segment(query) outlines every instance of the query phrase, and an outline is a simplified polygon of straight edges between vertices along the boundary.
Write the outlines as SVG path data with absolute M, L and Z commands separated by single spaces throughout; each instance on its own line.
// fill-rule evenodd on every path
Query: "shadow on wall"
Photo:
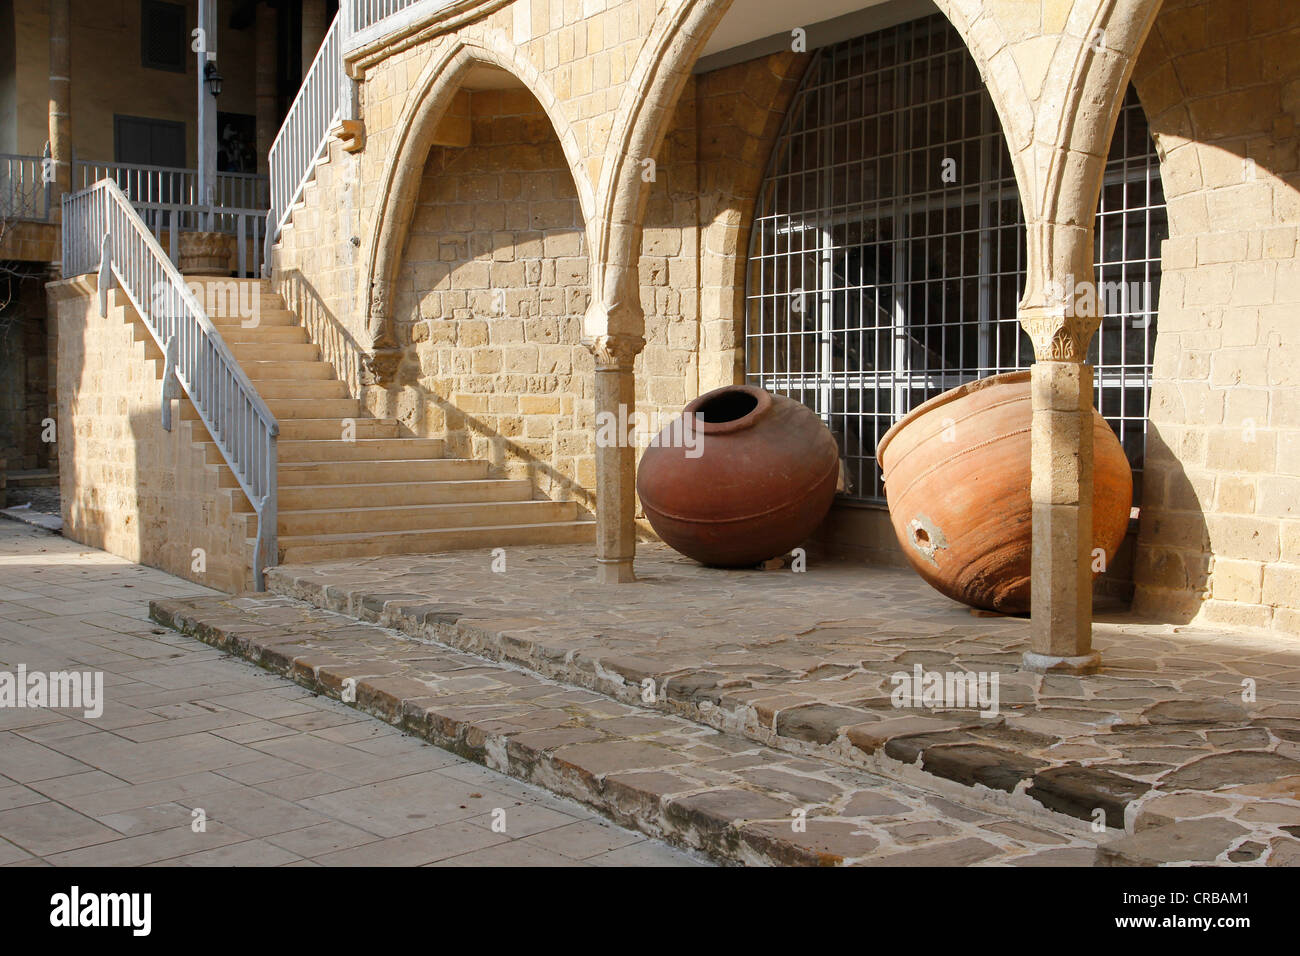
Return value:
M 429 149 L 392 289 L 390 330 L 402 356 L 390 380 L 363 389 L 363 402 L 376 414 L 396 417 L 415 433 L 444 438 L 449 454 L 489 459 L 495 470 L 515 478 L 528 477 L 539 495 L 594 507 L 593 390 L 594 359 L 581 341 L 583 316 L 589 301 L 588 249 L 581 205 L 564 152 L 545 111 L 525 88 L 470 89 L 468 135 L 456 145 L 436 144 Z
M 452 455 L 473 456 L 479 443 L 486 445 L 490 464 L 497 473 L 505 472 L 507 461 L 516 462 L 523 472 L 512 477 L 528 478 L 534 489 L 545 487 L 553 489 L 550 497 L 572 500 L 589 511 L 595 508 L 595 494 L 530 453 L 529 449 L 501 433 L 488 422 L 465 411 L 449 397 L 404 377 L 385 385 L 375 381 L 365 349 L 330 310 L 314 286 L 296 269 L 279 274 L 276 291 L 283 295 L 289 308 L 300 318 L 311 340 L 322 348 L 322 359 L 332 364 L 337 375 L 346 383 L 350 396 L 362 399 L 364 406 L 381 417 L 396 417 L 406 433 L 447 438 L 447 452 Z M 442 427 L 434 430 L 428 427 L 427 405 L 436 407 Z M 403 393 L 412 390 L 416 409 Z
M 1165 477 L 1162 507 L 1142 507 L 1139 535 L 1136 547 L 1134 576 L 1141 589 L 1140 599 L 1134 607 L 1141 613 L 1176 623 L 1186 623 L 1194 617 L 1199 602 L 1208 596 L 1210 587 L 1210 536 L 1205 514 L 1212 502 L 1202 504 L 1195 484 L 1156 423 L 1152 422 L 1148 429 L 1146 461 L 1160 469 Z M 1197 603 L 1188 603 L 1188 595 Z
M 298 270 L 277 271 L 275 290 L 285 298 L 288 309 L 294 313 L 303 324 L 311 341 L 321 348 L 322 360 L 332 365 L 336 376 L 346 384 L 351 397 L 360 397 L 362 387 L 369 384 L 368 357 L 365 349 L 348 329 L 336 318 L 311 282 Z
M 1167 0 L 1157 16 L 1133 74 L 1158 149 L 1169 211 L 1170 236 L 1162 251 L 1163 276 L 1148 428 L 1148 470 L 1138 551 L 1136 610 L 1182 623 L 1203 613 L 1205 621 L 1300 630 L 1300 557 L 1286 551 L 1287 522 L 1300 516 L 1300 453 L 1300 387 L 1300 354 L 1294 332 L 1300 292 L 1296 226 L 1300 213 L 1300 5 L 1263 0 Z

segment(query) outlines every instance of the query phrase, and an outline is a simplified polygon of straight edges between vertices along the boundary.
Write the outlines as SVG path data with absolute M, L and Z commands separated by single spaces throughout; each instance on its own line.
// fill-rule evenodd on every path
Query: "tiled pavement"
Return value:
M 641 704 L 644 681 L 654 681 L 653 708 L 829 764 L 866 769 L 925 787 L 951 783 L 994 805 L 1053 811 L 1091 821 L 1101 809 L 1109 826 L 1133 835 L 1114 850 L 1129 860 L 1185 860 L 1190 839 L 1207 860 L 1300 864 L 1300 644 L 1279 635 L 1147 622 L 1125 615 L 1101 616 L 1095 631 L 1104 671 L 1086 678 L 1025 673 L 1017 665 L 1028 640 L 1026 620 L 975 616 L 932 591 L 910 572 L 816 563 L 805 573 L 707 570 L 659 545 L 640 546 L 636 586 L 603 589 L 592 582 L 590 549 L 578 547 L 511 548 L 502 574 L 486 552 L 373 558 L 272 569 L 272 587 L 282 594 L 498 660 L 632 704 Z M 1000 679 L 1001 715 L 988 721 L 968 709 L 893 708 L 891 675 L 920 666 L 929 671 L 995 671 Z
M 732 862 L 761 864 L 918 866 L 925 865 L 1091 865 L 1096 857 L 1095 836 L 1075 821 L 1055 819 L 1045 811 L 1011 814 L 997 808 L 976 809 L 929 790 L 782 752 L 763 744 L 522 671 L 284 597 L 247 595 L 153 601 L 153 618 L 289 677 L 309 689 L 341 697 L 346 688 L 357 706 L 452 751 L 582 801 L 619 822 Z
M 149 600 L 204 593 L 198 586 L 14 522 L 0 519 L 0 671 L 103 670 L 107 703 L 100 719 L 86 719 L 80 711 L 0 708 L 0 865 L 699 865 L 701 859 L 610 823 L 580 805 L 423 743 L 363 713 L 308 691 L 147 620 Z M 493 831 L 494 810 L 504 810 L 505 833 Z M 204 811 L 206 828 L 195 832 L 193 810 Z

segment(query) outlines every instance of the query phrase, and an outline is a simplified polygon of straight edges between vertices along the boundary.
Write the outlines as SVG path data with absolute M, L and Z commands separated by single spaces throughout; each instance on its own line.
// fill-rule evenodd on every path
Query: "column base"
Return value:
M 1088 654 L 1077 656 L 1067 656 L 1048 655 L 1031 652 L 1023 652 L 1021 669 L 1038 673 L 1069 674 L 1081 675 L 1094 673 L 1100 668 L 1100 652 L 1094 651 Z
M 596 575 L 597 584 L 616 584 L 633 583 L 637 581 L 634 571 L 634 564 L 632 558 L 607 560 L 597 558 Z

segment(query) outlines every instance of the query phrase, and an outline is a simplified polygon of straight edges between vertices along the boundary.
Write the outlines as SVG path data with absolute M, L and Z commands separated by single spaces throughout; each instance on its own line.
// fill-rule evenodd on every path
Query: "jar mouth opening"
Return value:
M 772 406 L 772 396 L 764 390 L 749 385 L 734 385 L 716 389 L 696 398 L 684 409 L 683 416 L 693 419 L 696 427 L 706 433 L 717 434 L 741 430 L 749 426 Z

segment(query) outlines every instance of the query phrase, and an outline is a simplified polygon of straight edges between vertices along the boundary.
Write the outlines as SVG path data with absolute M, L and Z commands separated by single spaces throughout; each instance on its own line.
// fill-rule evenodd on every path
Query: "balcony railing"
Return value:
M 0 218 L 7 220 L 49 221 L 50 195 L 47 183 L 49 177 L 47 160 L 48 156 L 35 156 L 0 153 Z
M 203 206 L 206 202 L 199 192 L 198 171 L 194 169 L 73 159 L 73 190 L 87 188 L 102 179 L 111 178 L 133 203 L 155 203 Z M 235 209 L 262 209 L 264 215 L 269 206 L 268 177 L 263 174 L 217 172 L 213 205 Z

